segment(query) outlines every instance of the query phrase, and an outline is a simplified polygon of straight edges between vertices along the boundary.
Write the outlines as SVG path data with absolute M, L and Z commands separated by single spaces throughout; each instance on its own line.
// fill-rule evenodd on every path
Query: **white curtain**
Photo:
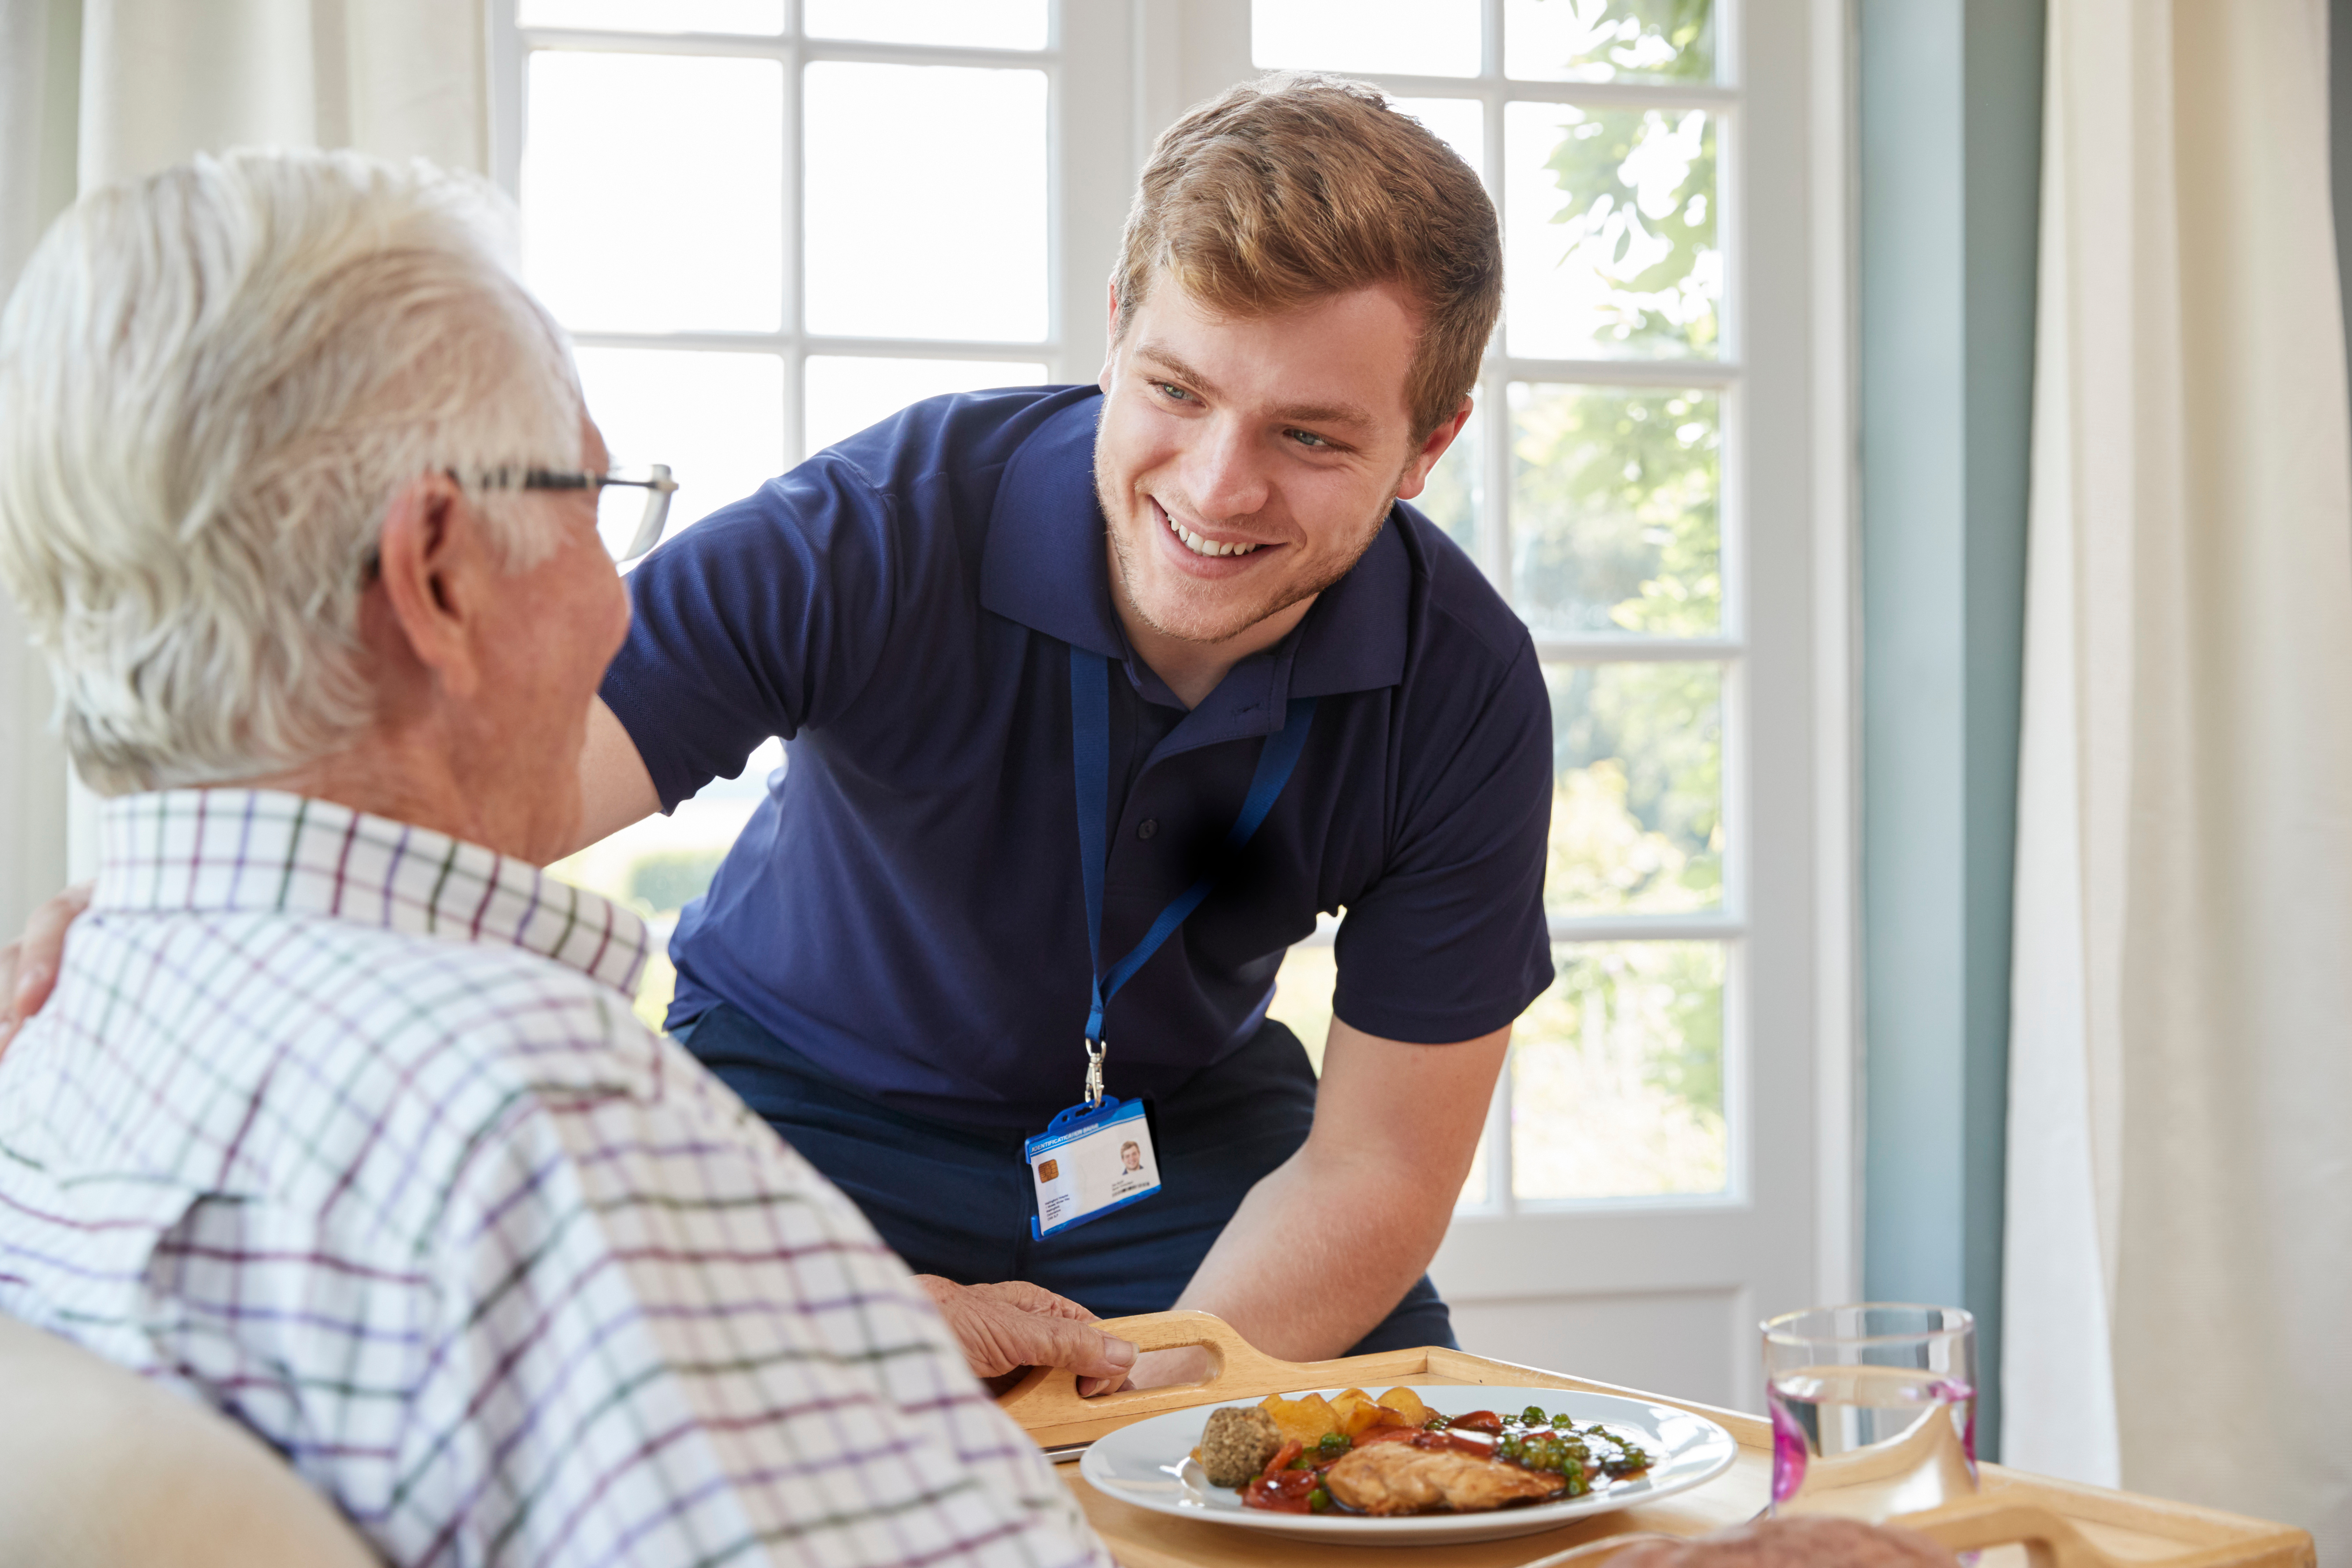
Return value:
M 2323 0 L 2051 0 L 2010 1113 L 2003 1457 L 2012 1464 L 2287 1521 L 2315 1531 L 2323 1562 L 2352 1561 L 2352 443 L 2328 179 L 2327 18 Z
M 352 147 L 389 157 L 425 157 L 449 167 L 487 172 L 488 134 L 484 0 L 85 0 L 79 140 L 82 189 L 152 172 L 201 152 L 238 145 Z
M 69 162 L 81 192 L 157 171 L 199 152 L 243 145 L 349 147 L 391 158 L 424 157 L 447 167 L 488 173 L 490 141 L 486 0 L 5 0 L 0 5 L 0 195 L 1 283 L 14 277 L 16 230 L 31 227 L 26 168 L 57 159 L 58 137 L 72 136 Z M 0 812 L 33 843 L 68 852 L 23 854 L 0 869 L 0 931 L 15 932 L 27 901 L 94 869 L 96 810 L 88 791 L 52 789 L 58 754 L 36 740 L 0 762 Z M 46 685 L 25 659 L 11 609 L 0 603 L 0 739 L 33 733 L 43 719 Z M 52 42 L 79 20 L 79 124 L 71 131 L 31 93 L 30 41 Z M 22 126 L 46 111 L 45 124 L 27 141 Z

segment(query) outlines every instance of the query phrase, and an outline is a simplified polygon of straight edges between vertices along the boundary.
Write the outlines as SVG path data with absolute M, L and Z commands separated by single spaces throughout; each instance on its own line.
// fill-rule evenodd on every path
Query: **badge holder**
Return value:
M 1032 1239 L 1040 1239 L 1117 1211 L 1158 1193 L 1162 1187 L 1144 1102 L 1106 1095 L 1098 1104 L 1072 1106 L 1055 1116 L 1045 1133 L 1024 1141 L 1024 1151 L 1035 1189 L 1037 1211 L 1030 1219 Z
M 1162 1190 L 1145 1103 L 1105 1095 L 1103 1019 L 1108 1002 L 1210 894 L 1218 875 L 1212 870 L 1161 912 L 1137 946 L 1103 974 L 1100 946 L 1107 845 L 1108 717 L 1108 665 L 1103 656 L 1073 646 L 1070 654 L 1074 768 L 1093 991 L 1085 1036 L 1087 1062 L 1083 1100 L 1054 1116 L 1045 1132 L 1024 1141 L 1024 1156 L 1036 1191 L 1037 1213 L 1029 1220 L 1032 1239 L 1041 1239 L 1139 1202 Z M 1292 699 L 1282 728 L 1268 737 L 1240 813 L 1226 838 L 1223 859 L 1230 860 L 1252 837 L 1279 795 L 1300 755 L 1314 716 L 1315 698 Z

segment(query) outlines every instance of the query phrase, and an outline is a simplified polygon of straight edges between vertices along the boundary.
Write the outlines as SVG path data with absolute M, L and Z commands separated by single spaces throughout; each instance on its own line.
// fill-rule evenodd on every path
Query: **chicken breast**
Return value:
M 1323 1479 L 1336 1502 L 1371 1515 L 1396 1515 L 1440 1509 L 1468 1512 L 1492 1510 L 1515 1502 L 1550 1498 L 1566 1490 L 1565 1477 L 1449 1449 L 1422 1449 L 1402 1442 L 1388 1442 L 1352 1451 L 1329 1467 Z

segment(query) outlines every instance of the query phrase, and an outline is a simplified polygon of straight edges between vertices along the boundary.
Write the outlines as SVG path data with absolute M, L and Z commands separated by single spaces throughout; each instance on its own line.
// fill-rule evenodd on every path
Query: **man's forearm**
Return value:
M 1218 1239 L 1175 1305 L 1215 1313 L 1260 1350 L 1286 1360 L 1313 1360 L 1342 1355 L 1388 1314 L 1426 1269 L 1445 1232 L 1464 1174 L 1435 1188 L 1415 1170 L 1360 1160 L 1318 1158 L 1312 1143 L 1256 1185 Z
M 1509 1029 L 1451 1045 L 1412 1045 L 1370 1036 L 1335 1019 L 1328 1040 L 1312 1132 L 1297 1154 L 1254 1186 L 1175 1304 L 1222 1316 L 1255 1346 L 1287 1360 L 1340 1355 L 1391 1312 L 1425 1268 L 1442 1240 L 1475 1152 L 1509 1037 Z

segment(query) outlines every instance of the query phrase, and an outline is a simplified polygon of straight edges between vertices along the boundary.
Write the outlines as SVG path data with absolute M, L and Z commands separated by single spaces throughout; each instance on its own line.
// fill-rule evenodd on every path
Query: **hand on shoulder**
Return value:
M 68 886 L 35 910 L 22 936 L 0 948 L 0 1051 L 4 1051 L 23 1025 L 40 1010 L 53 991 L 59 971 L 66 935 L 72 923 L 89 908 L 94 884 L 87 882 Z

